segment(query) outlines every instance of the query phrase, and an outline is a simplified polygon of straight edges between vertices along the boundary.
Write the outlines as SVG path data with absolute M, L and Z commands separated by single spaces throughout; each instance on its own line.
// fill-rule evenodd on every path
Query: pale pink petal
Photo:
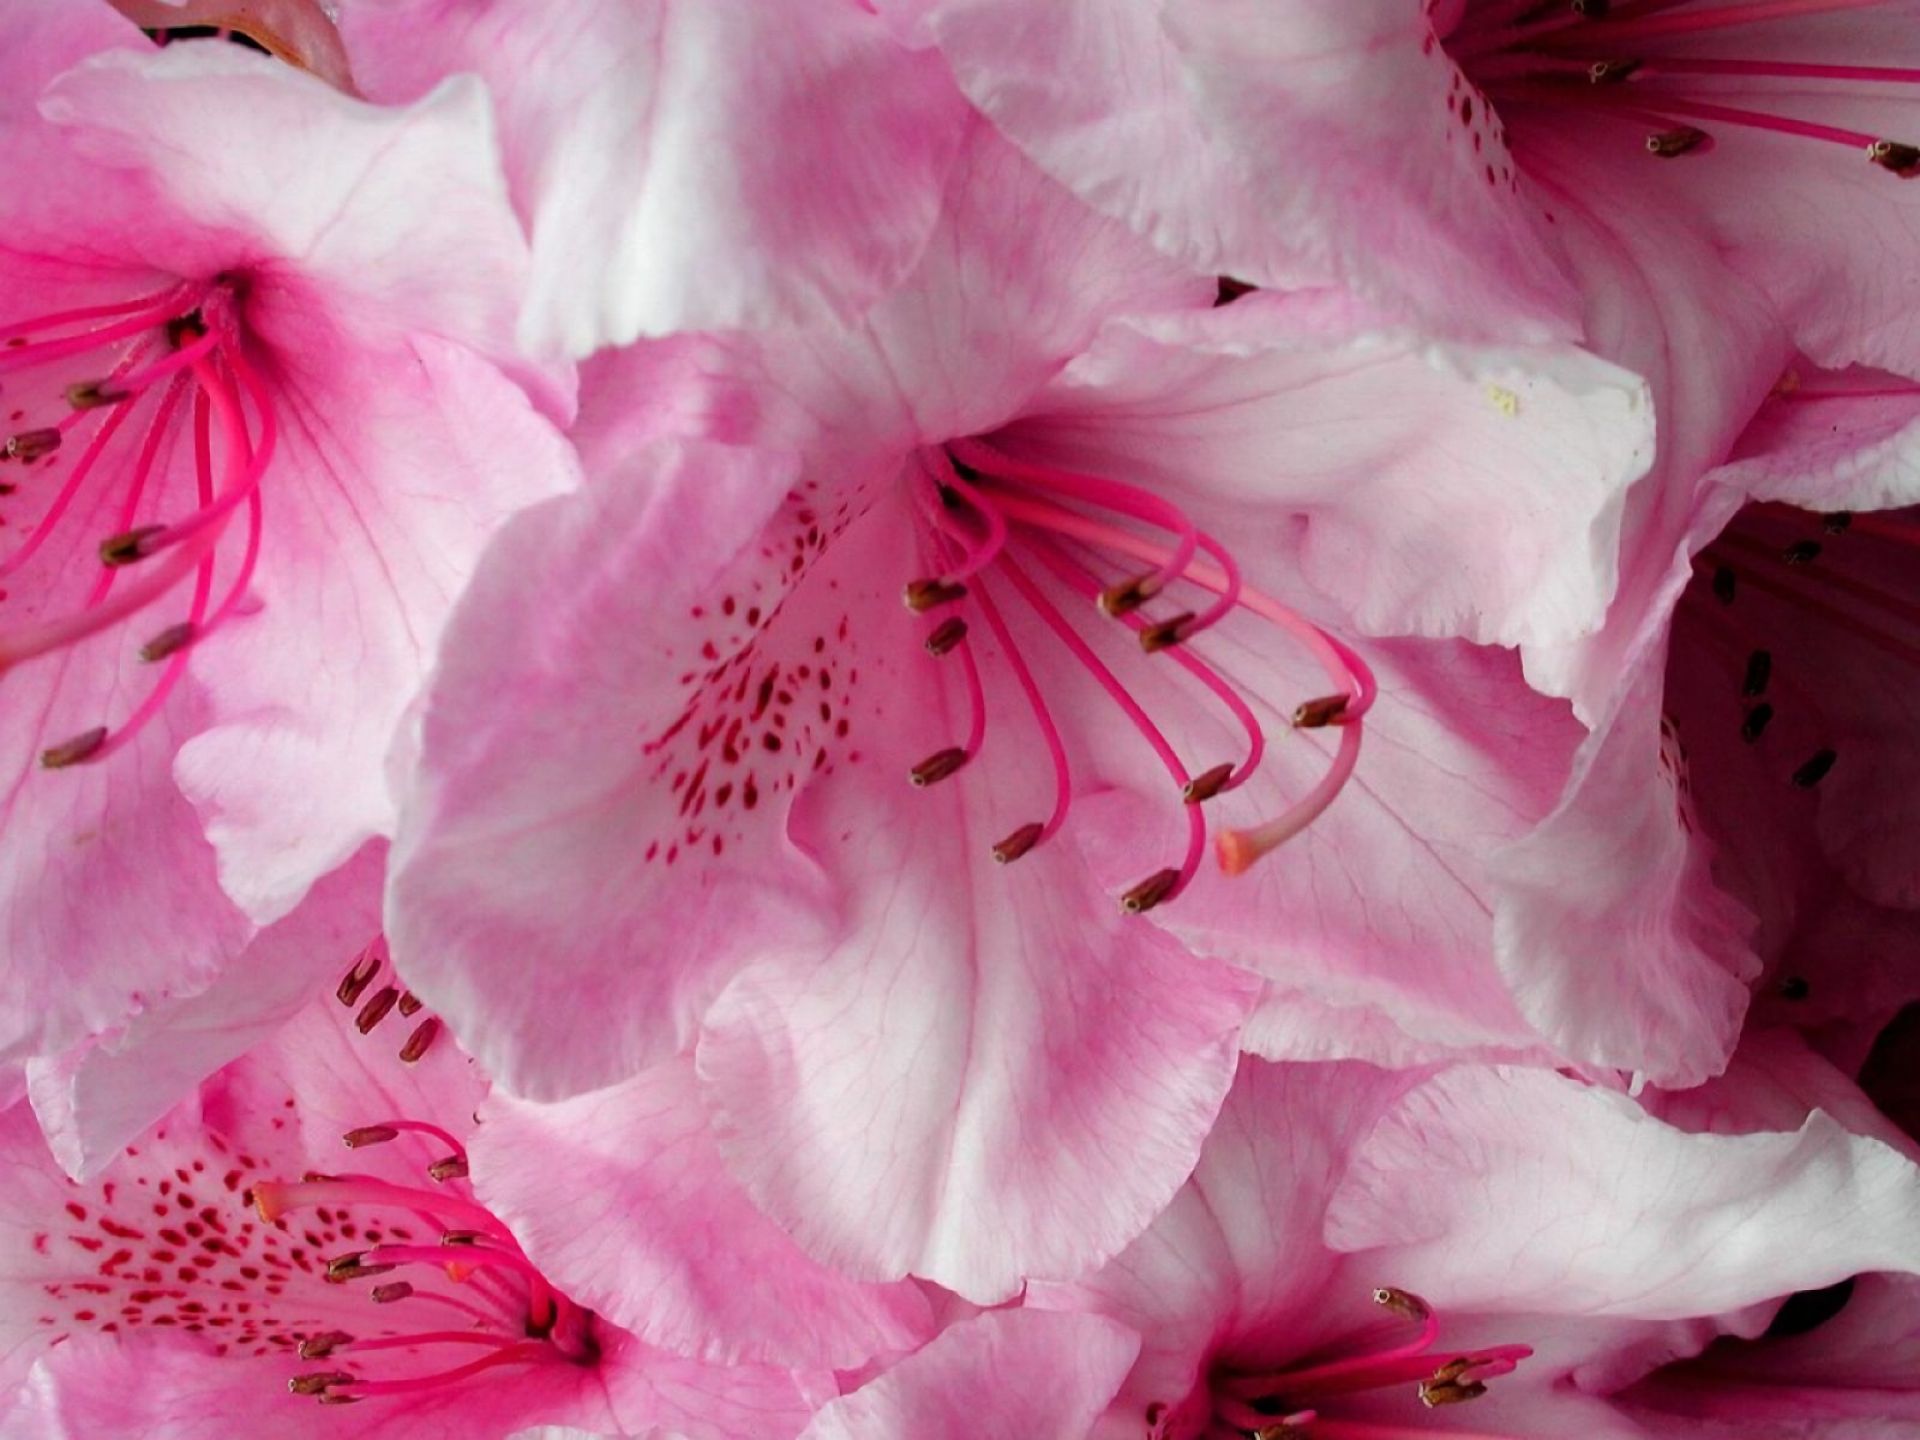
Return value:
M 354 5 L 342 17 L 358 80 L 377 98 L 412 97 L 452 70 L 477 69 L 495 93 L 517 201 L 532 231 L 535 262 L 524 332 L 537 344 L 562 343 L 575 354 L 670 331 L 851 318 L 908 273 L 933 229 L 945 174 L 966 123 L 966 107 L 936 59 L 901 50 L 875 15 L 851 0 L 810 0 L 784 7 L 718 7 L 665 0 L 470 4 L 467 0 Z
M 1597 628 L 1612 594 L 1621 502 L 1653 454 L 1653 409 L 1640 379 L 1569 347 L 1447 347 L 1393 326 L 1337 291 L 1253 296 L 1210 312 L 1111 324 L 996 442 L 1023 455 L 1128 479 L 1182 505 L 1200 525 L 1231 538 L 1252 582 L 1274 591 L 1293 573 L 1338 604 L 1347 624 L 1365 633 L 1422 634 L 1512 645 L 1565 640 Z
M 1920 1202 L 1920 1167 L 1878 1141 L 1853 1135 L 1819 1111 L 1795 1132 L 1697 1136 L 1667 1126 L 1622 1097 L 1543 1071 L 1456 1070 L 1410 1094 L 1369 1136 L 1330 1205 L 1326 1233 L 1331 1246 L 1366 1254 L 1369 1267 L 1443 1305 L 1654 1319 L 1710 1314 L 1873 1269 L 1920 1271 L 1920 1244 L 1909 1222 Z
M 510 1225 L 531 1259 L 572 1296 L 656 1347 L 703 1360 L 850 1368 L 880 1352 L 914 1350 L 934 1333 L 928 1302 L 914 1285 L 863 1286 L 815 1263 L 754 1206 L 727 1173 L 694 1088 L 691 1065 L 669 1061 L 617 1086 L 549 1106 L 496 1098 L 484 1109 L 473 1147 L 479 1196 Z
M 1423 7 L 1389 0 L 1318 0 L 1281 7 L 1231 0 L 1172 8 L 1140 0 L 1069 0 L 1038 7 L 1011 0 L 951 0 L 929 7 L 915 2 L 908 11 L 929 10 L 932 33 L 968 96 L 1049 173 L 1187 264 L 1261 284 L 1287 285 L 1305 276 L 1331 276 L 1457 333 L 1564 334 L 1571 332 L 1574 301 L 1521 196 L 1494 116 L 1461 117 L 1459 73 L 1435 44 Z
M 804 1432 L 805 1440 L 891 1440 L 911 1434 L 917 1440 L 1081 1440 L 1124 1377 L 1140 1340 L 1122 1325 L 1098 1317 L 1012 1310 L 985 1314 L 957 1325 L 859 1390 L 825 1405 Z
M 1275 1060 L 1365 1059 L 1380 1064 L 1408 1064 L 1465 1053 L 1507 1057 L 1550 1053 L 1510 996 L 1495 950 L 1503 917 L 1490 861 L 1548 815 L 1581 732 L 1564 707 L 1527 689 L 1512 655 L 1455 644 L 1396 640 L 1362 646 L 1381 688 L 1366 722 L 1357 769 L 1329 809 L 1284 847 L 1236 876 L 1206 863 L 1188 895 L 1147 917 L 1191 949 L 1252 969 L 1266 979 L 1266 993 L 1243 1038 L 1248 1049 Z M 1208 804 L 1217 826 L 1253 824 L 1280 813 L 1321 779 L 1341 739 L 1337 729 L 1291 729 L 1291 709 L 1326 686 L 1325 676 L 1270 627 L 1234 619 L 1194 647 L 1242 688 L 1271 739 L 1267 758 L 1245 789 Z M 1153 795 L 1116 791 L 1083 801 L 1095 821 L 1080 833 L 1100 876 L 1124 884 L 1167 848 L 1167 805 Z M 1203 693 L 1179 709 L 1157 702 L 1156 712 L 1197 768 L 1240 755 L 1243 739 Z M 1132 771 L 1146 773 L 1136 748 Z

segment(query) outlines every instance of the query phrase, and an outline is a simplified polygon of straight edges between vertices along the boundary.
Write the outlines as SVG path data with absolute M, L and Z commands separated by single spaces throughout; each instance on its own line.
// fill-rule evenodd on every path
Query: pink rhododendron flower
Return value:
M 525 1197 L 495 1200 L 490 1176 L 521 1170 L 564 1189 L 555 1149 L 535 1127 L 520 1125 L 488 1151 L 487 1083 L 432 1014 L 396 982 L 377 941 L 344 973 L 334 995 L 317 996 L 278 1033 L 233 1063 L 85 1184 L 52 1171 L 24 1105 L 0 1118 L 8 1184 L 0 1197 L 7 1224 L 7 1434 L 320 1435 L 345 1433 L 330 1407 L 357 1405 L 345 1429 L 356 1435 L 500 1436 L 534 1424 L 563 1424 L 588 1433 L 755 1437 L 796 1433 L 810 1411 L 797 1376 L 765 1366 L 719 1367 L 661 1350 L 581 1303 L 537 1249 L 522 1245 L 521 1219 L 537 1207 Z M 791 1298 L 785 1258 L 760 1247 L 766 1282 Z M 701 1256 L 682 1246 L 678 1261 L 697 1273 Z M 600 1218 L 601 1234 L 618 1233 L 617 1212 Z
M 1720 1331 L 1764 1326 L 1770 1297 L 1877 1266 L 1911 1271 L 1920 1255 L 1897 1221 L 1920 1197 L 1920 1169 L 1877 1141 L 1851 1135 L 1822 1114 L 1795 1132 L 1693 1136 L 1653 1119 L 1622 1098 L 1543 1072 L 1459 1069 L 1430 1080 L 1355 1066 L 1274 1066 L 1247 1060 L 1191 1181 L 1145 1235 L 1105 1269 L 1077 1284 L 1031 1286 L 1029 1306 L 1116 1319 L 1141 1336 L 1140 1357 L 1092 1436 L 1203 1440 L 1408 1440 L 1426 1434 L 1635 1436 L 1642 1432 L 1601 1397 L 1674 1355 L 1692 1354 Z M 1018 1412 L 1022 1398 L 979 1383 L 984 1410 Z M 1818 1211 L 1826 1222 L 1811 1234 L 1805 1216 Z
M 967 108 L 936 58 L 904 51 L 860 0 L 799 0 L 777 5 L 688 5 L 650 0 L 346 0 L 341 19 L 357 82 L 375 99 L 411 101 L 450 74 L 471 69 L 484 77 L 497 103 L 515 199 L 528 221 L 534 257 L 523 332 L 535 343 L 561 342 L 577 355 L 643 335 L 854 316 L 909 272 L 933 230 L 946 173 L 967 122 Z
M 1486 848 L 1542 815 L 1577 731 L 1496 655 L 1431 642 L 1356 651 L 1302 617 L 1331 611 L 1372 629 L 1500 641 L 1578 634 L 1606 604 L 1617 497 L 1646 459 L 1644 399 L 1633 379 L 1567 349 L 1434 349 L 1335 294 L 1245 297 L 1230 306 L 1077 205 L 980 127 L 957 165 L 941 226 L 918 272 L 858 327 L 640 349 L 601 364 L 579 433 L 594 483 L 511 528 L 485 563 L 456 626 L 424 721 L 423 778 L 397 849 L 389 928 L 407 970 L 515 1090 L 548 1097 L 606 1084 L 692 1041 L 727 1156 L 763 1208 L 821 1258 L 873 1279 L 916 1272 L 976 1298 L 1004 1298 L 1026 1273 L 1070 1274 L 1124 1244 L 1178 1185 L 1226 1085 L 1254 983 L 1222 957 L 1274 973 L 1276 1018 L 1303 992 L 1325 1026 L 1272 1037 L 1281 1051 L 1527 1050 L 1535 1041 L 1500 990 L 1474 873 Z M 1297 862 L 1258 860 L 1325 814 L 1333 837 Z M 1383 737 L 1380 768 L 1351 786 L 1364 718 Z M 1204 945 L 1135 917 L 1214 929 Z
M 1685 1086 L 1716 1071 L 1734 1045 L 1752 982 L 1765 975 L 1768 1019 L 1810 1024 L 1849 1019 L 1871 1032 L 1917 992 L 1909 956 L 1916 896 L 1914 843 L 1899 778 L 1913 771 L 1910 737 L 1920 656 L 1914 624 L 1914 522 L 1899 509 L 1920 502 L 1915 455 L 1920 399 L 1903 383 L 1859 374 L 1812 374 L 1765 406 L 1728 464 L 1705 477 L 1687 525 L 1648 596 L 1621 686 L 1586 744 L 1555 816 L 1500 861 L 1513 930 L 1510 971 L 1523 1008 L 1574 1057 Z M 1660 914 L 1647 897 L 1669 893 L 1691 925 L 1677 940 L 1619 917 Z M 1619 946 L 1614 966 L 1584 963 L 1606 936 Z
M 0 203 L 0 404 L 4 404 L 0 564 L 0 760 L 8 854 L 0 885 L 9 996 L 0 1054 L 47 1053 L 114 1026 L 159 997 L 204 988 L 258 925 L 288 914 L 313 882 L 392 825 L 384 761 L 398 719 L 418 688 L 445 613 L 483 539 L 512 509 L 567 485 L 572 453 L 515 382 L 557 413 L 568 403 L 561 374 L 523 362 L 510 345 L 527 259 L 494 159 L 485 99 L 474 82 L 454 82 L 407 110 L 379 111 L 289 67 L 223 44 L 154 47 L 109 10 L 36 1 L 7 8 L 0 113 L 12 178 Z

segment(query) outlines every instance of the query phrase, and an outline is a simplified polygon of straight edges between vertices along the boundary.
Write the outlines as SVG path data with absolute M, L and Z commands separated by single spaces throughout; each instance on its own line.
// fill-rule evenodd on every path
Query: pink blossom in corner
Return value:
M 533 260 L 523 332 L 536 344 L 560 343 L 577 355 L 644 335 L 852 318 L 909 273 L 933 230 L 943 185 L 970 113 L 937 58 L 904 50 L 861 0 L 789 0 L 782 4 L 713 5 L 672 0 L 344 0 L 341 21 L 357 82 L 376 100 L 412 100 L 449 75 L 472 70 L 485 79 L 497 105 L 514 196 L 531 234 Z
M 8 1180 L 0 1201 L 6 1239 L 5 1432 L 18 1437 L 144 1433 L 185 1440 L 236 1433 L 432 1437 L 502 1436 L 541 1424 L 612 1436 L 668 1431 L 697 1440 L 761 1440 L 797 1433 L 811 1408 L 800 1387 L 832 1394 L 832 1380 L 763 1366 L 712 1366 L 656 1348 L 576 1300 L 574 1288 L 528 1250 L 489 1192 L 490 1172 L 520 1167 L 556 1184 L 554 1149 L 525 1125 L 489 1158 L 480 1148 L 488 1085 L 437 1019 L 396 983 L 378 941 L 277 1033 L 225 1068 L 85 1184 L 53 1172 L 24 1105 L 0 1117 Z
M 1116 1320 L 1141 1336 L 1141 1355 L 1092 1436 L 1169 1440 L 1405 1440 L 1459 1433 L 1490 1440 L 1549 1435 L 1636 1437 L 1644 1432 L 1607 1397 L 1663 1361 L 1765 1324 L 1771 1297 L 1873 1267 L 1913 1271 L 1920 1250 L 1895 1221 L 1920 1199 L 1920 1168 L 1875 1141 L 1849 1135 L 1823 1115 L 1796 1132 L 1696 1136 L 1660 1123 L 1621 1098 L 1548 1073 L 1462 1068 L 1430 1078 L 1357 1066 L 1273 1066 L 1247 1060 L 1192 1179 L 1147 1233 L 1107 1267 L 1073 1285 L 1032 1285 L 1028 1306 Z M 1017 1413 L 1029 1397 L 982 1388 L 988 1414 Z M 1809 1238 L 1803 1217 L 1817 1209 L 1830 1223 Z
M 1755 980 L 1764 1020 L 1810 1026 L 1845 1022 L 1871 1031 L 1920 991 L 1911 958 L 1917 857 L 1904 803 L 1920 674 L 1912 506 L 1920 502 L 1920 390 L 1891 376 L 1802 370 L 1760 411 L 1727 464 L 1706 476 L 1677 539 L 1635 609 L 1621 686 L 1596 721 L 1553 816 L 1496 862 L 1512 937 L 1509 973 L 1523 1009 L 1575 1059 L 1641 1073 L 1660 1085 L 1689 1085 L 1715 1072 L 1732 1050 Z M 1650 930 L 1648 896 L 1683 896 L 1687 930 Z M 1612 967 L 1586 963 L 1601 944 L 1620 957 Z
M 520 360 L 510 342 L 527 260 L 495 161 L 484 97 L 473 82 L 454 82 L 408 110 L 375 110 L 286 65 L 221 44 L 154 48 L 105 8 L 34 2 L 7 7 L 0 120 L 13 177 L 0 204 L 8 243 L 0 262 L 0 384 L 4 389 L 0 644 L 0 817 L 9 841 L 0 881 L 8 991 L 0 1054 L 48 1053 L 119 1025 L 149 1003 L 204 989 L 254 930 L 291 912 L 311 884 L 392 825 L 384 762 L 398 721 L 424 675 L 437 631 L 479 545 L 507 513 L 569 484 L 572 454 L 517 381 L 557 415 L 569 404 L 565 374 Z
M 1335 613 L 1364 628 L 1495 641 L 1579 633 L 1607 601 L 1617 499 L 1647 458 L 1645 399 L 1633 378 L 1567 349 L 1434 347 L 1338 295 L 1248 296 L 1229 303 L 1080 207 L 979 126 L 956 165 L 943 220 L 918 272 L 856 327 L 645 347 L 598 362 L 578 434 L 592 481 L 504 532 L 463 605 L 423 721 L 423 768 L 397 848 L 388 927 L 409 974 L 471 1036 L 505 1085 L 540 1098 L 576 1094 L 692 1044 L 724 1152 L 758 1204 L 818 1257 L 870 1280 L 919 1273 L 977 1299 L 1004 1299 L 1027 1273 L 1074 1274 L 1137 1234 L 1187 1172 L 1231 1072 L 1258 965 L 1275 978 L 1265 1044 L 1282 1053 L 1532 1051 L 1490 964 L 1491 928 L 1474 879 L 1487 847 L 1542 815 L 1578 731 L 1561 707 L 1527 694 L 1512 663 L 1454 640 L 1347 647 L 1302 616 Z

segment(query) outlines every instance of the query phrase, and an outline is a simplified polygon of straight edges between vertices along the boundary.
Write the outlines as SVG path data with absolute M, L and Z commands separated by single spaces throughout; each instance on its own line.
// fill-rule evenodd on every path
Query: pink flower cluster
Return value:
M 8 1440 L 583 1436 L 703 1440 L 1883 1440 L 1920 1435 L 1920 0 L 4 0 L 0 41 L 0 1431 Z

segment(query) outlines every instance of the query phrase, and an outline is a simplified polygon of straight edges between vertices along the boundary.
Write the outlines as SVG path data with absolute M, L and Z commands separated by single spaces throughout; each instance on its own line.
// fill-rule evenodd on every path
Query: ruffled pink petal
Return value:
M 496 1098 L 484 1111 L 472 1150 L 478 1195 L 511 1226 L 530 1258 L 568 1294 L 656 1347 L 701 1360 L 850 1368 L 882 1352 L 914 1350 L 934 1333 L 928 1302 L 914 1285 L 871 1286 L 848 1279 L 812 1261 L 749 1201 L 725 1168 L 696 1095 L 691 1066 L 670 1061 L 618 1086 L 549 1106 Z
M 577 354 L 645 335 L 853 317 L 907 274 L 933 230 L 946 171 L 966 123 L 966 107 L 935 59 L 902 51 L 874 15 L 851 0 L 813 0 L 772 10 L 648 3 L 454 3 L 418 0 L 410 4 L 350 6 L 342 19 L 358 78 L 378 98 L 410 98 L 447 73 L 477 69 L 496 95 L 516 197 L 532 233 L 535 259 L 524 332 L 538 346 L 557 342 Z
M 1515 184 L 1495 116 L 1461 119 L 1457 71 L 1435 44 L 1423 8 L 1390 0 L 1322 0 L 1283 8 L 1235 2 L 1170 9 L 1141 0 L 1071 0 L 1038 8 L 1008 0 L 913 1 L 900 18 L 922 12 L 967 96 L 1045 169 L 1093 205 L 1194 267 L 1269 286 L 1329 276 L 1453 333 L 1540 336 L 1573 331 L 1574 299 Z
M 420 785 L 404 813 L 390 890 L 389 932 L 405 970 L 511 1090 L 548 1099 L 612 1083 L 690 1040 L 696 1016 L 742 954 L 776 936 L 795 944 L 807 933 L 811 866 L 779 834 L 789 756 L 763 748 L 758 724 L 741 744 L 693 716 L 681 677 L 715 664 L 700 652 L 741 643 L 746 610 L 773 606 L 779 592 L 747 593 L 723 616 L 733 567 L 758 561 L 758 535 L 795 480 L 792 460 L 760 452 L 689 442 L 662 446 L 594 488 L 535 508 L 511 524 L 484 558 L 444 643 L 442 662 L 424 714 Z M 768 761 L 719 792 L 722 742 Z M 716 713 L 746 715 L 758 701 L 763 666 L 750 660 L 736 670 L 748 692 Z M 717 776 L 698 815 L 687 781 L 704 760 Z M 798 619 L 794 663 L 813 665 L 815 632 Z
M 1666 1126 L 1624 1098 L 1544 1071 L 1456 1070 L 1423 1085 L 1377 1126 L 1356 1156 L 1329 1209 L 1326 1237 L 1334 1249 L 1367 1253 L 1368 1266 L 1437 1303 L 1467 1308 L 1663 1319 L 1714 1313 L 1869 1270 L 1920 1270 L 1920 1244 L 1906 1220 L 1920 1201 L 1920 1167 L 1880 1142 L 1850 1134 L 1828 1115 L 1815 1111 L 1797 1131 L 1697 1136 Z
M 1653 455 L 1653 407 L 1639 378 L 1570 348 L 1437 346 L 1335 291 L 1251 296 L 1215 311 L 1111 324 L 1031 406 L 1035 414 L 995 439 L 1013 451 L 1137 483 L 1183 506 L 1205 528 L 1230 539 L 1252 583 L 1277 592 L 1296 574 L 1337 604 L 1347 624 L 1367 633 L 1422 634 L 1512 645 L 1567 640 L 1597 628 L 1612 596 L 1621 504 Z
M 910 1434 L 918 1440 L 1081 1440 L 1123 1378 L 1139 1344 L 1138 1337 L 1121 1325 L 1098 1317 L 1013 1310 L 984 1314 L 957 1325 L 859 1390 L 825 1405 L 804 1432 L 805 1440 L 889 1440 Z

